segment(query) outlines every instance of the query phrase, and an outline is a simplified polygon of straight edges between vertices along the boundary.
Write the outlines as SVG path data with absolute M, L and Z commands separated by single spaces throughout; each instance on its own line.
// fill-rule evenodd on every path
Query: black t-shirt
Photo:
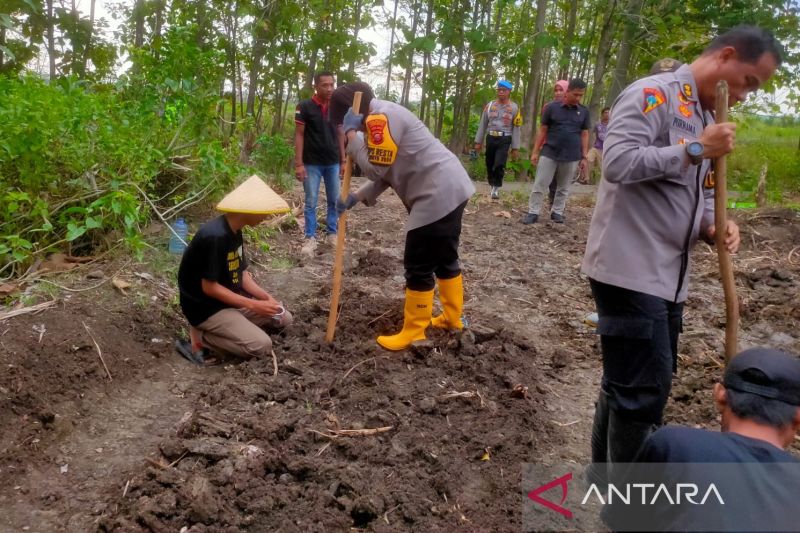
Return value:
M 542 155 L 559 162 L 569 162 L 582 160 L 583 156 L 581 141 L 581 132 L 590 129 L 589 109 L 582 105 L 568 106 L 560 101 L 552 101 L 543 109 L 541 123 L 548 127 L 546 141 L 541 151 Z
M 717 486 L 725 505 L 719 505 L 714 496 L 710 497 L 705 505 L 672 505 L 664 498 L 658 498 L 658 505 L 605 505 L 602 517 L 613 530 L 626 529 L 637 514 L 652 530 L 669 531 L 793 531 L 800 528 L 800 515 L 797 504 L 800 488 L 800 461 L 791 454 L 764 441 L 729 432 L 719 432 L 683 427 L 672 426 L 659 429 L 648 438 L 636 459 L 636 463 L 649 463 L 654 469 L 655 483 L 666 482 L 666 487 L 673 487 L 676 483 L 690 481 L 700 487 L 699 501 L 712 482 Z M 720 464 L 732 464 L 721 468 Z
M 206 295 L 202 289 L 202 279 L 214 281 L 239 294 L 247 295 L 242 286 L 243 274 L 248 265 L 244 252 L 242 235 L 241 231 L 233 232 L 223 214 L 201 226 L 189 244 L 183 255 L 178 272 L 178 280 L 181 308 L 191 325 L 197 326 L 217 312 L 230 306 Z
M 660 463 L 664 462 L 683 463 L 775 463 L 798 462 L 799 460 L 786 451 L 764 441 L 729 432 L 718 432 L 678 426 L 666 426 L 653 433 L 644 444 L 637 458 L 637 462 Z
M 328 106 L 321 103 L 315 98 L 303 100 L 296 106 L 295 123 L 305 125 L 302 158 L 304 164 L 317 165 L 332 165 L 340 162 L 340 157 L 335 126 L 328 120 Z

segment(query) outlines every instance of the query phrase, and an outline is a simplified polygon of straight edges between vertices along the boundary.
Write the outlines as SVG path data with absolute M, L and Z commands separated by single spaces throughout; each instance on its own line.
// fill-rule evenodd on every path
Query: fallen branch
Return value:
M 559 422 L 555 420 L 551 420 L 552 423 L 560 427 L 565 427 L 570 426 L 576 424 L 581 420 L 575 420 L 570 422 L 564 423 Z
M 343 376 L 342 380 L 346 379 L 353 370 L 365 363 L 381 358 L 388 358 L 388 356 L 376 356 L 364 360 L 358 363 L 349 369 Z
M 99 357 L 106 372 L 110 381 L 114 381 L 113 380 L 112 376 L 106 364 L 104 359 L 99 345 L 93 336 L 87 325 L 82 320 L 82 323 L 94 344 L 98 353 Z
M 184 451 L 183 454 L 174 461 L 167 466 L 171 468 L 174 467 L 189 453 L 188 450 L 186 451 Z
M 314 455 L 317 457 L 319 457 L 326 449 L 330 447 L 331 443 L 329 442 L 328 442 L 320 448 L 318 452 Z
M 56 299 L 50 301 L 18 309 L 1 314 L 0 315 L 0 321 L 17 316 L 30 313 L 36 313 L 49 308 L 56 304 Z
M 381 318 L 387 315 L 391 312 L 392 312 L 392 309 L 391 309 L 387 311 L 378 316 L 367 323 L 367 325 L 371 325 L 372 324 Z
M 326 438 L 335 439 L 342 436 L 371 436 L 389 431 L 393 429 L 393 426 L 385 426 L 385 427 L 361 429 L 349 429 L 331 430 L 330 433 L 327 433 L 308 428 L 308 431 L 317 434 Z
M 794 248 L 789 252 L 787 259 L 789 263 L 794 264 L 794 260 L 792 258 L 796 251 L 800 250 L 800 246 L 798 246 Z
M 278 367 L 277 358 L 275 353 L 272 349 L 271 352 L 273 363 L 273 377 L 277 376 L 278 374 Z
M 77 293 L 79 292 L 83 292 L 95 289 L 101 286 L 107 282 L 114 279 L 115 277 L 131 263 L 132 259 L 129 260 L 119 269 L 111 276 L 104 279 L 100 282 L 92 286 L 78 289 L 69 288 L 56 283 L 46 279 L 39 277 L 34 279 L 36 280 L 34 281 L 47 283 L 65 291 Z
M 159 461 L 153 460 L 152 458 L 146 457 L 145 456 L 145 461 L 149 464 L 162 470 L 166 470 L 170 468 L 170 466 Z
M 464 397 L 469 398 L 478 397 L 477 392 L 473 391 L 466 391 L 460 392 L 456 391 L 452 391 L 441 396 L 444 399 L 449 399 L 459 397 Z

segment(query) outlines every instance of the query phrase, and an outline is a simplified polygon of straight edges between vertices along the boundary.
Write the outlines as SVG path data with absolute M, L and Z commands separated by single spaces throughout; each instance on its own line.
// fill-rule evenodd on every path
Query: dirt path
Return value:
M 517 531 L 521 529 L 521 463 L 585 462 L 600 370 L 598 339 L 582 320 L 593 308 L 588 285 L 578 274 L 591 212 L 591 188 L 580 189 L 567 210 L 567 224 L 520 225 L 527 185 L 505 187 L 501 201 L 491 203 L 482 196 L 469 203 L 464 220 L 462 252 L 470 330 L 461 336 L 432 331 L 428 343 L 394 355 L 377 348 L 373 337 L 396 329 L 401 322 L 403 209 L 393 193 L 385 194 L 377 208 L 356 207 L 350 218 L 342 307 L 333 349 L 324 343 L 333 250 L 322 245 L 313 261 L 301 259 L 298 229 L 271 232 L 269 253 L 254 247 L 256 276 L 293 311 L 297 323 L 273 340 L 281 372 L 273 377 L 272 360 L 205 369 L 196 368 L 172 353 L 171 342 L 182 319 L 175 313 L 172 281 L 177 259 L 161 257 L 127 267 L 122 275 L 134 285 L 124 297 L 108 285 L 60 300 L 58 307 L 37 315 L 26 315 L 0 323 L 0 402 L 0 531 L 225 531 L 339 531 L 354 527 L 375 531 L 422 530 Z M 758 213 L 745 223 L 745 248 L 736 261 L 743 307 L 742 345 L 763 343 L 798 351 L 798 262 L 788 253 L 800 244 L 800 223 L 791 211 Z M 705 391 L 719 373 L 721 295 L 711 250 L 699 249 L 681 352 L 681 368 L 667 416 L 680 423 L 713 426 L 715 418 Z M 115 379 L 109 382 L 81 320 L 91 328 Z M 339 429 L 390 428 L 370 436 L 336 436 Z M 87 286 L 81 272 L 58 282 Z M 528 399 L 511 397 L 517 384 L 529 387 Z

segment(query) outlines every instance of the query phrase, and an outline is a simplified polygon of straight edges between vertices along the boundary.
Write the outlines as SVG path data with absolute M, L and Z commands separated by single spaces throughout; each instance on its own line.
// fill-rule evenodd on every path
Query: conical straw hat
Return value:
M 288 212 L 290 208 L 285 200 L 276 193 L 257 175 L 253 175 L 223 198 L 217 206 L 218 211 L 251 214 L 274 214 Z

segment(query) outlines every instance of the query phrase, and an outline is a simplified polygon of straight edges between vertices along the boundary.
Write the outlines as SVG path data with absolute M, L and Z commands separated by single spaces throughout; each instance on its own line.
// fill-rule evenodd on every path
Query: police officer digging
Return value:
M 713 113 L 717 81 L 726 80 L 730 91 L 729 105 L 743 100 L 771 77 L 781 62 L 780 45 L 769 32 L 743 25 L 717 37 L 691 65 L 638 80 L 625 89 L 614 104 L 604 148 L 603 175 L 590 228 L 581 272 L 588 276 L 598 311 L 603 361 L 603 374 L 592 434 L 592 460 L 599 475 L 605 474 L 605 462 L 630 462 L 653 427 L 660 425 L 676 367 L 678 336 L 682 326 L 682 311 L 688 290 L 689 252 L 699 237 L 712 245 L 715 233 L 714 220 L 712 159 L 729 153 L 734 147 L 735 125 L 731 123 L 714 124 Z M 738 225 L 729 220 L 724 243 L 730 253 L 736 253 L 740 241 Z
M 379 195 L 391 187 L 407 209 L 409 216 L 406 226 L 406 240 L 403 260 L 406 282 L 403 328 L 396 335 L 379 335 L 377 343 L 387 350 L 401 350 L 410 346 L 412 342 L 425 339 L 425 331 L 430 326 L 441 329 L 462 330 L 463 282 L 458 252 L 464 209 L 475 188 L 458 158 L 436 139 L 420 120 L 406 108 L 391 102 L 375 99 L 371 87 L 363 82 L 351 82 L 337 88 L 331 101 L 331 118 L 335 124 L 340 124 L 347 143 L 346 150 L 370 180 L 336 206 L 341 213 L 359 202 L 374 206 Z M 437 283 L 443 311 L 439 316 L 432 316 L 434 289 Z M 360 109 L 355 112 L 349 108 L 356 90 L 363 93 Z

